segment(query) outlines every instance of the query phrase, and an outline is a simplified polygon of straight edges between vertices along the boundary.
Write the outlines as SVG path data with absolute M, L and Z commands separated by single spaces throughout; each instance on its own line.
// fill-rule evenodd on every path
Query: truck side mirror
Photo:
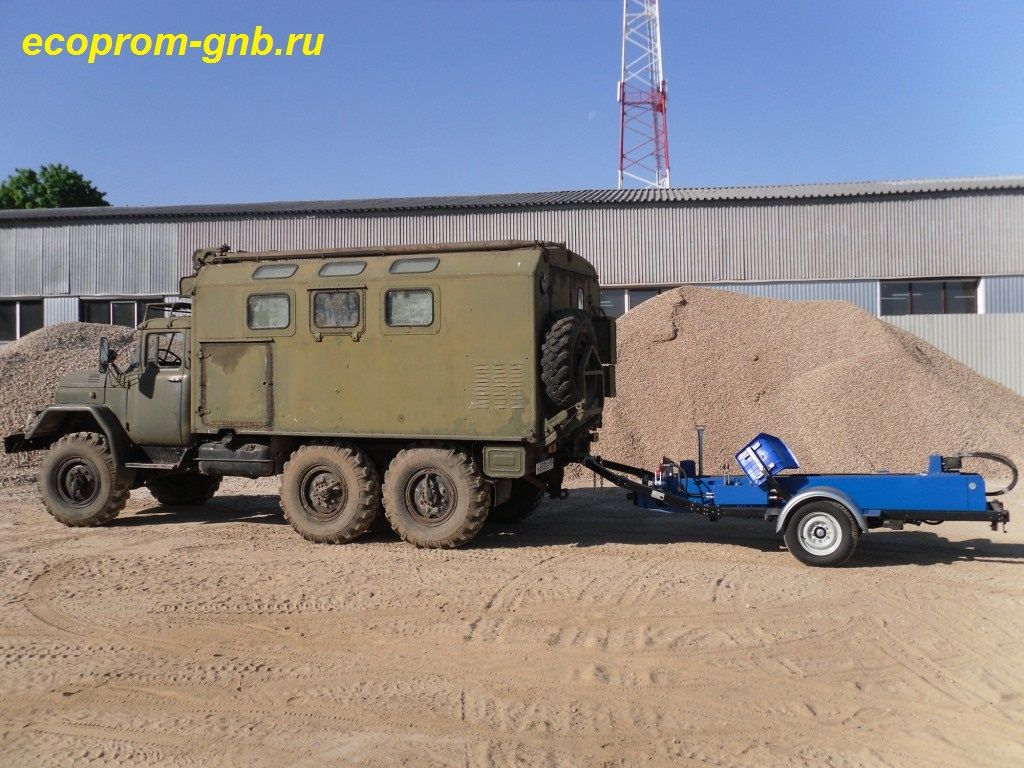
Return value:
M 117 351 L 110 348 L 108 337 L 101 337 L 99 343 L 99 352 L 98 359 L 100 372 L 105 373 L 108 367 L 117 357 Z

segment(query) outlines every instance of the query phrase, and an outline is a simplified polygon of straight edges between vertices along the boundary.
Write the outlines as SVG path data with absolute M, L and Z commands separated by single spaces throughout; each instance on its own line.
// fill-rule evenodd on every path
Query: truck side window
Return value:
M 386 291 L 385 302 L 385 318 L 387 325 L 394 327 L 423 327 L 432 325 L 434 316 L 434 298 L 432 289 L 396 289 Z
M 290 324 L 290 297 L 286 294 L 253 294 L 248 297 L 247 308 L 247 322 L 249 329 L 256 330 L 287 328 Z
M 360 296 L 358 291 L 352 290 L 326 290 L 314 292 L 314 323 L 317 328 L 327 329 L 334 328 L 354 328 L 359 324 L 360 316 Z
M 145 361 L 147 365 L 154 364 L 161 368 L 180 368 L 184 357 L 183 333 L 179 332 L 171 333 L 151 333 L 146 336 L 145 351 Z

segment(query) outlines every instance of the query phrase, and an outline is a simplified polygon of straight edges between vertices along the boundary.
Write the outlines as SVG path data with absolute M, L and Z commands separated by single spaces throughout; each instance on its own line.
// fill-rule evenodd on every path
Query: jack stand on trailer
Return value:
M 664 460 L 654 472 L 589 455 L 577 460 L 596 474 L 627 491 L 634 504 L 645 509 L 702 514 L 711 521 L 726 517 L 761 518 L 773 522 L 792 554 L 807 565 L 830 566 L 842 564 L 853 554 L 860 536 L 875 528 L 901 529 L 904 525 L 937 524 L 948 521 L 985 521 L 995 530 L 1009 521 L 1009 513 L 995 497 L 1013 489 L 1019 476 L 1015 464 L 1003 455 L 984 452 L 965 453 L 952 456 L 930 455 L 926 472 L 919 474 L 876 473 L 872 474 L 781 474 L 800 467 L 795 457 L 783 440 L 762 432 L 735 455 L 743 475 L 704 475 L 703 470 L 703 430 L 699 430 L 698 462 Z M 1001 489 L 987 491 L 981 474 L 962 472 L 963 458 L 977 458 L 999 463 L 1009 470 L 1011 481 Z

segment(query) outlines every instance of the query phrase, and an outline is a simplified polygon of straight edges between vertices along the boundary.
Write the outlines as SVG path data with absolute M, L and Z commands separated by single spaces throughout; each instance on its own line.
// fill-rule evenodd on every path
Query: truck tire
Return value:
M 385 513 L 393 529 L 404 540 L 422 548 L 456 548 L 472 540 L 486 521 L 491 505 L 491 489 L 471 456 L 459 449 L 442 447 L 417 447 L 403 450 L 392 460 L 385 476 L 383 498 Z
M 368 531 L 380 509 L 380 484 L 376 468 L 367 455 L 357 447 L 345 444 L 337 445 L 304 445 L 293 453 L 285 465 L 281 480 L 280 497 L 285 517 L 297 532 L 309 541 L 320 543 L 349 543 Z
M 148 481 L 147 486 L 151 493 L 160 504 L 171 506 L 195 506 L 203 504 L 211 499 L 216 493 L 221 483 L 221 477 L 204 475 L 196 472 L 187 473 L 155 478 Z
M 538 508 L 542 501 L 544 494 L 544 490 L 522 479 L 511 480 L 512 486 L 510 498 L 493 509 L 488 516 L 488 521 L 502 525 L 514 524 L 526 519 Z
M 812 566 L 837 566 L 848 560 L 855 550 L 861 532 L 851 513 L 841 504 L 827 500 L 810 501 L 796 510 L 787 525 L 784 537 L 788 549 L 799 561 Z
M 556 408 L 563 409 L 582 401 L 590 408 L 600 407 L 603 400 L 604 383 L 601 376 L 586 376 L 587 371 L 601 373 L 600 360 L 597 352 L 596 335 L 592 322 L 581 310 L 567 310 L 556 315 L 544 338 L 541 351 L 541 378 L 546 394 Z
M 39 486 L 43 503 L 49 513 L 60 522 L 69 527 L 100 526 L 116 518 L 128 500 L 134 476 L 134 472 L 117 469 L 103 434 L 80 432 L 63 436 L 52 445 L 44 459 L 39 474 Z

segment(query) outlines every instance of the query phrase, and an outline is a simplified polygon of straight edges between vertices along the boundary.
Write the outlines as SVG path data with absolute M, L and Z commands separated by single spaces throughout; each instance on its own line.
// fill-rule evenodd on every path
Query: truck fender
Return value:
M 115 467 L 123 467 L 127 456 L 131 451 L 133 444 L 120 422 L 107 406 L 93 405 L 61 405 L 48 407 L 39 414 L 29 428 L 24 437 L 25 441 L 48 444 L 66 434 L 65 423 L 74 416 L 93 421 L 97 429 L 105 435 Z
M 826 486 L 817 486 L 804 489 L 788 500 L 778 517 L 776 528 L 777 533 L 784 531 L 788 518 L 793 511 L 809 501 L 822 499 L 836 502 L 848 509 L 855 519 L 861 532 L 867 532 L 868 528 L 862 510 L 847 493 L 835 488 Z

